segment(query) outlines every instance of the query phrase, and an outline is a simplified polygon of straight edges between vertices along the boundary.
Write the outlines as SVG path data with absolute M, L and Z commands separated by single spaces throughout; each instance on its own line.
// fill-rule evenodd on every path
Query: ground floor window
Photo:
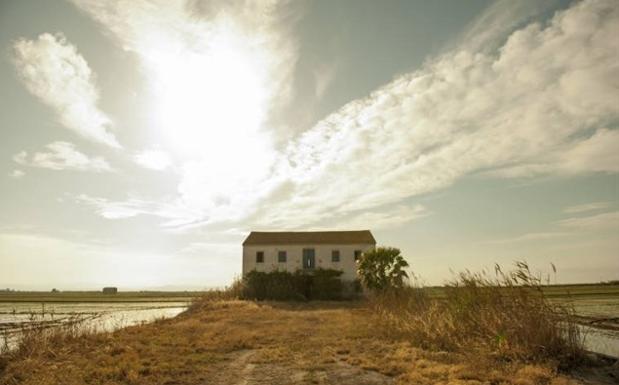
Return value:
M 287 260 L 287 252 L 285 251 L 279 251 L 278 254 L 278 262 L 283 263 L 285 263 Z
M 259 251 L 257 252 L 256 253 L 256 263 L 263 263 L 264 261 L 264 253 L 263 251 Z
M 332 257 L 332 262 L 339 262 L 340 260 L 340 251 L 338 250 L 332 250 L 332 254 L 331 259 Z
M 357 261 L 361 258 L 362 252 L 361 250 L 355 250 L 354 253 L 354 260 Z

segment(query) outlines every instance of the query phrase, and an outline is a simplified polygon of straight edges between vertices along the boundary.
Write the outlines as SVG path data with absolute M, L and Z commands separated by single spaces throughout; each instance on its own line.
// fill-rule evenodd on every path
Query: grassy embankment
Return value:
M 478 384 L 482 383 L 525 384 L 577 384 L 573 380 L 557 374 L 553 363 L 501 362 L 484 359 L 476 362 L 464 353 L 420 349 L 406 338 L 388 337 L 377 330 L 369 308 L 357 303 L 272 304 L 230 300 L 201 302 L 177 318 L 119 330 L 113 333 L 81 335 L 76 329 L 45 336 L 31 335 L 19 350 L 4 357 L 1 366 L 0 384 L 72 385 L 83 384 L 300 384 Z
M 536 290 L 504 287 L 498 291 L 494 282 L 477 281 L 463 290 L 454 288 L 425 290 L 411 289 L 405 295 L 374 297 L 369 302 L 259 303 L 231 299 L 232 293 L 213 293 L 197 302 L 186 312 L 175 318 L 107 333 L 97 334 L 71 327 L 54 331 L 28 333 L 19 349 L 0 358 L 0 384 L 169 384 L 459 384 L 577 384 L 584 383 L 558 372 L 561 365 L 579 365 L 573 360 L 582 359 L 577 338 L 571 342 L 558 339 L 556 316 L 565 309 L 555 307 Z

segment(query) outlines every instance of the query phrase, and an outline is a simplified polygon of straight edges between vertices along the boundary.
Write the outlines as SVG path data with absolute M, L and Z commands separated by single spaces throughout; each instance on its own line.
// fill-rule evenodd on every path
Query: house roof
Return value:
M 375 238 L 369 230 L 363 230 L 359 231 L 326 231 L 304 232 L 258 232 L 254 231 L 250 233 L 243 243 L 244 246 L 249 245 L 284 245 L 301 244 L 305 245 L 316 244 L 376 244 Z

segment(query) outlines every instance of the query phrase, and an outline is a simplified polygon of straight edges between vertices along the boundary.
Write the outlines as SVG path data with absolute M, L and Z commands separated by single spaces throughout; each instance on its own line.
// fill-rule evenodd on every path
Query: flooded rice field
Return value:
M 5 349 L 13 348 L 21 333 L 29 328 L 44 327 L 52 327 L 68 323 L 77 323 L 80 328 L 98 331 L 111 331 L 125 327 L 153 321 L 157 319 L 174 317 L 186 309 L 189 304 L 189 301 L 177 302 L 85 302 L 81 303 L 19 302 L 0 302 L 0 341 Z
M 591 351 L 614 357 L 619 357 L 619 296 L 614 295 L 612 296 L 588 297 L 576 297 L 568 299 L 562 299 L 561 301 L 572 305 L 579 318 L 586 348 Z

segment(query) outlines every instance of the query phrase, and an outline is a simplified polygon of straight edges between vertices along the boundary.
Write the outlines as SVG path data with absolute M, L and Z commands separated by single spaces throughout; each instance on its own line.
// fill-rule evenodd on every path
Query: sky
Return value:
M 554 1 L 325 1 L 75 0 L 67 1 L 0 0 L 0 288 L 78 290 L 114 286 L 124 289 L 196 289 L 229 285 L 241 272 L 241 243 L 250 231 L 371 229 L 379 245 L 399 247 L 422 284 L 441 284 L 463 269 L 493 271 L 495 262 L 507 268 L 522 259 L 544 275 L 555 265 L 552 283 L 591 282 L 619 279 L 619 3 L 614 0 Z

